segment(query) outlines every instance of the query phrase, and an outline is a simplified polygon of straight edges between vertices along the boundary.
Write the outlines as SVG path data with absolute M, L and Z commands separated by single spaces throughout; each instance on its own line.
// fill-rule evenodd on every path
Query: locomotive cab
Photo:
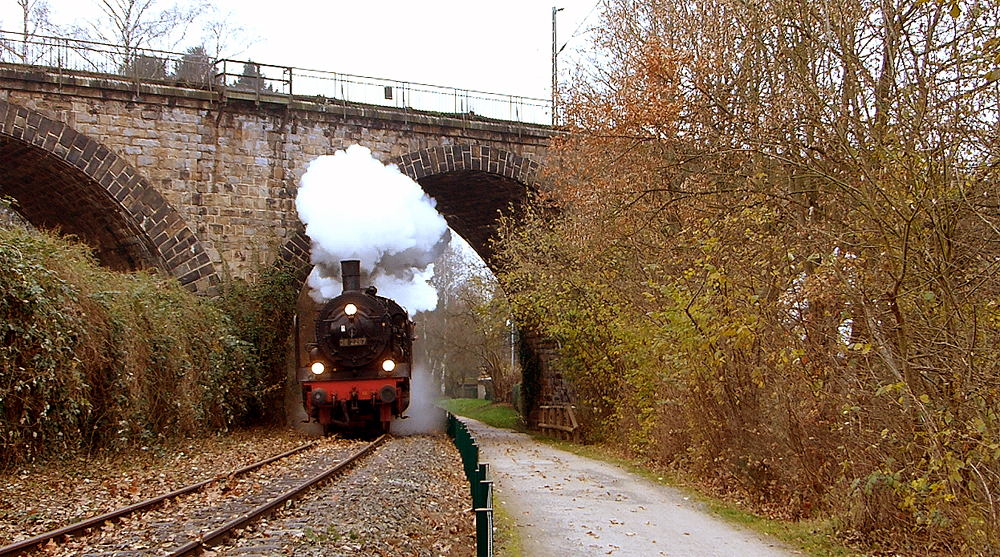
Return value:
M 298 378 L 302 386 L 304 406 L 308 415 L 323 426 L 325 435 L 335 431 L 357 431 L 377 428 L 388 432 L 391 419 L 399 416 L 408 408 L 411 374 L 413 325 L 404 309 L 394 301 L 378 295 L 374 287 L 362 290 L 360 286 L 360 261 L 342 261 L 343 293 L 327 302 L 320 311 L 315 323 L 315 342 L 307 344 L 310 366 L 299 370 Z

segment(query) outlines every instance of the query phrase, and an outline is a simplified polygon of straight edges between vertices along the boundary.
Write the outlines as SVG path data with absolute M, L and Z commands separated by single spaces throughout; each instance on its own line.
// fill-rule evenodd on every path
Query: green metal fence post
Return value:
M 479 465 L 477 472 L 477 478 L 474 499 L 474 507 L 476 514 L 477 544 L 477 557 L 493 557 L 493 486 L 490 477 L 488 462 Z
M 477 548 L 477 557 L 493 557 L 494 553 L 493 544 L 493 483 L 490 478 L 489 463 L 479 463 L 479 448 L 466 425 L 449 412 L 448 417 L 448 433 L 452 438 L 462 458 L 464 471 L 469 482 L 473 506 L 476 516 Z

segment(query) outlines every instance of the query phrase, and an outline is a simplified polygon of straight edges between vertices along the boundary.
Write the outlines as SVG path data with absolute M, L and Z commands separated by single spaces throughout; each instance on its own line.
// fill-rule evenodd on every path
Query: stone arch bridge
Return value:
M 255 259 L 266 261 L 281 257 L 298 262 L 302 280 L 309 271 L 309 242 L 293 207 L 297 185 L 309 161 L 356 143 L 368 147 L 381 161 L 395 163 L 433 198 L 449 224 L 489 263 L 491 252 L 489 242 L 499 213 L 534 188 L 552 131 L 544 126 L 478 119 L 468 115 L 440 115 L 367 105 L 333 104 L 321 99 L 189 88 L 163 83 L 138 84 L 109 75 L 56 72 L 28 66 L 0 65 L 0 195 L 15 198 L 18 212 L 35 226 L 60 229 L 89 243 L 105 266 L 123 270 L 154 267 L 174 275 L 193 292 L 212 293 L 223 268 L 235 276 L 244 276 Z
M 383 162 L 394 163 L 435 199 L 448 224 L 490 264 L 490 242 L 499 214 L 536 187 L 552 133 L 549 127 L 481 119 L 468 115 L 435 114 L 280 95 L 187 88 L 167 83 L 135 83 L 112 75 L 76 73 L 0 63 L 0 197 L 15 198 L 17 212 L 38 228 L 56 228 L 88 243 L 103 264 L 122 271 L 154 267 L 172 275 L 194 292 L 210 295 L 217 290 L 223 270 L 234 276 L 247 276 L 257 260 L 267 263 L 280 257 L 297 264 L 300 284 L 310 272 L 309 241 L 293 207 L 297 186 L 310 161 L 354 144 L 366 146 Z M 529 338 L 541 362 L 542 399 L 551 403 L 563 381 L 550 370 L 551 345 L 540 338 Z

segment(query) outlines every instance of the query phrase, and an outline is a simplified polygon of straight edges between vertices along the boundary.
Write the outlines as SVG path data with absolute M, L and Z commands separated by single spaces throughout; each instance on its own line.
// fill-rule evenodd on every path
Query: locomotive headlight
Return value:
M 344 309 L 344 313 L 350 317 L 355 315 L 358 311 L 357 306 L 352 303 L 348 303 Z
M 321 375 L 325 371 L 325 367 L 323 363 L 318 361 L 312 364 L 311 369 L 312 373 L 316 375 Z
M 382 367 L 385 372 L 389 372 L 393 371 L 396 365 L 394 361 L 390 359 L 388 359 L 383 362 Z

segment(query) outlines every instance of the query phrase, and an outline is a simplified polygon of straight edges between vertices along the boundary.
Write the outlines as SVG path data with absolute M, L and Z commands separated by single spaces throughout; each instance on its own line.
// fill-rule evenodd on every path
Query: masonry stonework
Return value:
M 0 128 L 0 149 L 4 149 L 4 161 L 24 168 L 16 177 L 60 175 L 61 192 L 73 181 L 80 196 L 98 197 L 85 182 L 101 180 L 84 172 L 99 154 L 114 161 L 116 175 L 134 182 L 131 195 L 150 204 L 130 223 L 132 196 L 109 213 L 120 214 L 112 228 L 122 235 L 143 236 L 140 230 L 165 227 L 206 265 L 196 270 L 187 265 L 183 274 L 170 267 L 171 251 L 159 265 L 190 281 L 194 290 L 210 289 L 223 267 L 234 276 L 245 276 L 257 261 L 268 262 L 306 241 L 293 204 L 298 184 L 310 161 L 357 143 L 369 148 L 382 162 L 393 162 L 428 189 L 438 187 L 436 194 L 464 199 L 459 203 L 435 198 L 448 208 L 447 221 L 482 254 L 490 252 L 483 222 L 496 222 L 495 209 L 522 196 L 533 185 L 551 133 L 546 127 L 474 120 L 375 107 L 334 104 L 282 97 L 242 98 L 237 93 L 134 84 L 89 76 L 60 76 L 14 68 L 0 68 L 0 97 L 11 124 Z M 89 238 L 81 226 L 84 239 L 101 244 L 109 258 L 149 264 L 161 247 L 154 239 L 109 241 Z M 61 130 L 56 142 L 79 140 L 86 150 L 46 149 L 46 145 L 23 138 L 28 120 Z M 23 206 L 44 205 L 23 197 L 58 195 L 43 183 L 16 194 Z M 168 216 L 169 224 L 149 221 L 157 212 Z M 99 206 L 101 200 L 89 199 L 88 206 Z M 132 243 L 143 249 L 120 245 Z
M 90 243 L 103 263 L 122 270 L 156 267 L 172 274 L 192 290 L 212 295 L 223 273 L 246 277 L 257 261 L 266 264 L 282 257 L 297 264 L 301 282 L 311 269 L 308 241 L 293 205 L 298 185 L 310 162 L 356 143 L 369 148 L 380 161 L 395 164 L 434 198 L 450 226 L 490 263 L 492 253 L 489 241 L 499 215 L 535 188 L 551 134 L 549 128 L 367 106 L 332 104 L 325 100 L 243 95 L 238 93 L 130 83 L 109 76 L 52 74 L 32 68 L 0 65 L 0 194 L 15 197 L 18 211 L 37 226 L 63 229 Z M 544 360 L 542 396 L 546 403 L 559 400 L 565 384 L 548 366 L 552 344 L 533 338 L 533 344 Z

